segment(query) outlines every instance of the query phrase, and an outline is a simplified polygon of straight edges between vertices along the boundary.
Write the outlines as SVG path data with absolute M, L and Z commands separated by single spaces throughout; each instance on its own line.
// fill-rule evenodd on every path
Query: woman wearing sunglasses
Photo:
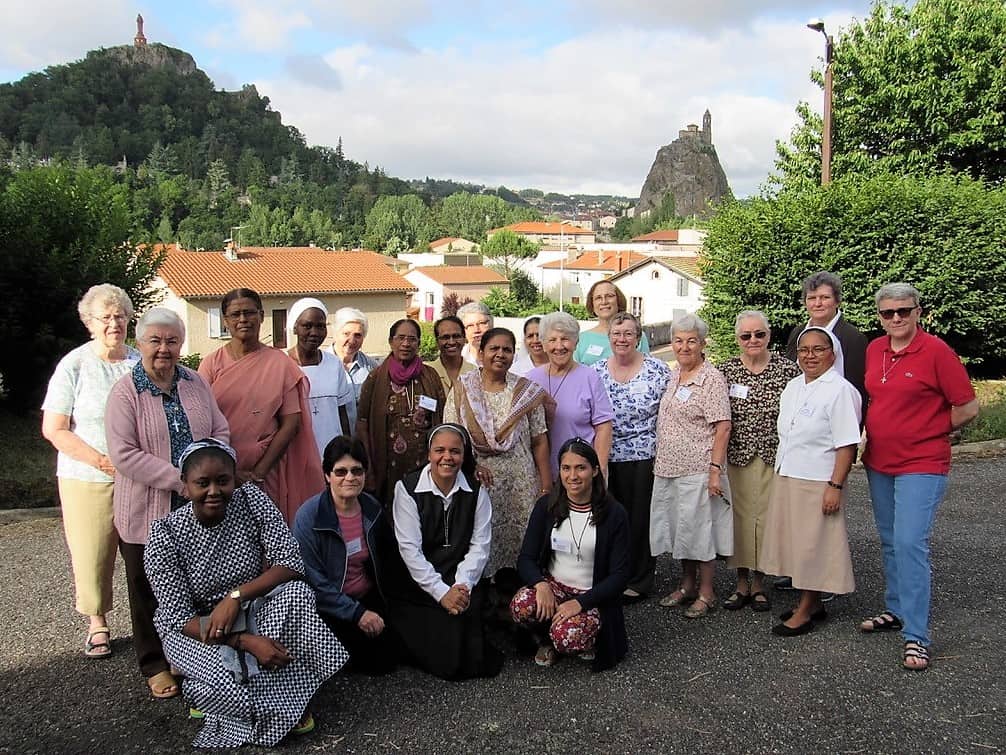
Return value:
M 866 361 L 866 388 L 871 402 L 866 425 L 867 444 L 864 459 L 877 527 L 880 536 L 886 584 L 885 611 L 860 623 L 863 633 L 901 631 L 904 641 L 902 665 L 907 670 L 922 671 L 928 668 L 930 638 L 928 630 L 931 592 L 930 533 L 947 484 L 951 455 L 949 433 L 976 418 L 979 406 L 964 366 L 948 344 L 918 327 L 921 310 L 918 290 L 906 283 L 892 283 L 884 286 L 875 294 L 878 312 L 885 335 L 869 343 Z
M 723 602 L 726 610 L 738 610 L 749 604 L 755 612 L 768 611 L 771 606 L 764 589 L 760 552 L 764 537 L 765 518 L 772 486 L 773 467 L 778 443 L 777 423 L 780 397 L 788 382 L 801 373 L 797 364 L 787 358 L 769 351 L 771 329 L 764 314 L 760 311 L 748 310 L 740 313 L 735 320 L 735 335 L 742 354 L 728 360 L 719 367 L 728 382 L 731 411 L 731 431 L 727 454 L 728 476 L 733 493 L 734 551 L 727 564 L 737 572 L 736 590 Z
M 383 674 L 394 669 L 398 653 L 394 636 L 385 624 L 386 608 L 380 582 L 385 554 L 383 546 L 390 538 L 380 503 L 363 489 L 368 461 L 362 441 L 345 436 L 337 436 L 328 443 L 323 452 L 322 468 L 328 483 L 322 492 L 305 502 L 298 511 L 292 533 L 299 543 L 307 580 L 315 590 L 318 612 L 350 653 L 349 670 Z

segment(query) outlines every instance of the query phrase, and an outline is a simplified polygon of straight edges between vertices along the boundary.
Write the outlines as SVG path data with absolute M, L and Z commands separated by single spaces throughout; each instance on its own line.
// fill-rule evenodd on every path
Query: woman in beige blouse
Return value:
M 655 478 L 651 503 L 650 530 L 651 554 L 657 556 L 666 552 L 681 560 L 683 576 L 679 588 L 659 601 L 663 607 L 686 606 L 686 618 L 701 618 L 715 607 L 714 579 L 716 557 L 733 555 L 733 527 L 728 480 L 723 472 L 730 431 L 730 408 L 726 381 L 721 373 L 705 360 L 704 351 L 708 326 L 697 316 L 687 314 L 672 323 L 672 345 L 677 361 L 660 404 L 657 426 L 657 452 L 654 467 Z
M 732 424 L 727 456 L 729 480 L 733 498 L 734 551 L 727 564 L 737 571 L 736 590 L 724 602 L 724 609 L 738 610 L 749 604 L 755 612 L 769 611 L 771 604 L 764 591 L 760 558 L 765 519 L 771 489 L 778 436 L 776 429 L 781 394 L 787 383 L 799 374 L 799 367 L 789 359 L 769 351 L 771 329 L 764 313 L 747 309 L 738 315 L 735 322 L 735 335 L 742 354 L 726 361 L 719 367 L 729 385 Z

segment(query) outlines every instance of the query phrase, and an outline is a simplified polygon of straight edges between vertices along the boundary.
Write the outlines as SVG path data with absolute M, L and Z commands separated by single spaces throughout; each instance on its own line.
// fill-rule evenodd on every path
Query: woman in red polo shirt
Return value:
M 901 630 L 904 640 L 903 667 L 917 672 L 928 668 L 930 639 L 928 630 L 931 592 L 930 533 L 947 484 L 951 455 L 949 433 L 977 417 L 978 405 L 966 370 L 953 350 L 940 339 L 923 331 L 918 324 L 921 311 L 918 291 L 907 283 L 890 283 L 876 293 L 877 310 L 886 335 L 872 341 L 867 348 L 865 385 L 869 398 L 866 426 L 867 443 L 864 457 L 877 527 L 881 541 L 886 584 L 885 611 L 862 622 L 859 629 L 868 633 Z

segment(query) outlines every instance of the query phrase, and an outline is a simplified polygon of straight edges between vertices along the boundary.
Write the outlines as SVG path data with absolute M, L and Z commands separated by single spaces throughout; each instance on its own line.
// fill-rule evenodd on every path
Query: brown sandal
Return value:
M 84 655 L 90 658 L 106 658 L 111 656 L 110 637 L 110 630 L 106 625 L 89 631 L 85 644 L 85 648 Z M 102 634 L 106 635 L 105 641 L 96 642 L 93 638 Z
M 147 679 L 147 683 L 151 693 L 156 699 L 169 699 L 178 696 L 180 693 L 179 685 L 176 679 L 167 671 L 162 671 Z

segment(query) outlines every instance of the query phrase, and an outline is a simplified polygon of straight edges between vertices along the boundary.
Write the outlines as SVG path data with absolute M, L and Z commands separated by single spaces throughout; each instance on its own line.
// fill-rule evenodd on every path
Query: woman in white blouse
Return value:
M 804 635 L 828 617 L 820 599 L 822 591 L 845 595 L 855 589 L 843 507 L 845 500 L 844 488 L 860 437 L 861 398 L 857 390 L 834 369 L 837 343 L 834 335 L 822 328 L 810 327 L 799 336 L 797 355 L 803 374 L 792 379 L 781 394 L 778 422 L 779 441 L 772 492 L 767 515 L 763 556 L 765 573 L 792 576 L 794 587 L 802 591 L 797 607 L 779 616 L 782 621 L 771 630 L 780 637 Z
M 496 676 L 502 665 L 502 655 L 488 643 L 484 635 L 482 612 L 486 588 L 480 581 L 489 557 L 492 511 L 489 496 L 475 478 L 475 460 L 467 431 L 461 425 L 446 423 L 433 428 L 429 436 L 428 464 L 395 484 L 393 508 L 394 530 L 405 573 L 388 576 L 388 610 L 391 623 L 401 637 L 407 656 L 415 665 L 441 678 L 452 679 Z

